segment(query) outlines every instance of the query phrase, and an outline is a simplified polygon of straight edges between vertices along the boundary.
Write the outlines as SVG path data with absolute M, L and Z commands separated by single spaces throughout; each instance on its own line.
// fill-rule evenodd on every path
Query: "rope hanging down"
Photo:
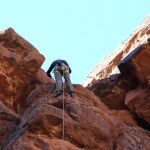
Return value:
M 62 124 L 62 150 L 64 150 L 64 108 L 65 110 L 64 101 L 64 81 L 63 83 L 63 106 L 62 111 L 63 109 L 62 114 L 62 119 L 63 117 Z M 63 71 L 63 78 L 64 76 L 64 69 Z

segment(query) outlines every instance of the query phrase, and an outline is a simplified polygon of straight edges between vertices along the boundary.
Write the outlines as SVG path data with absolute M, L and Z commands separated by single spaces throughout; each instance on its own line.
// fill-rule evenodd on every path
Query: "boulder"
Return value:
M 112 75 L 117 74 L 119 74 L 120 71 L 119 71 L 117 66 L 127 55 L 133 51 L 138 47 L 143 44 L 149 43 L 150 35 L 150 16 L 149 16 L 145 18 L 145 19 L 134 31 L 127 40 L 123 41 L 110 55 L 105 58 L 104 59 L 104 60 L 94 67 L 88 75 L 88 79 L 83 83 L 83 86 L 86 87 L 91 86 L 92 81 L 94 84 L 95 82 L 95 80 L 108 78 L 109 77 Z
M 44 56 L 41 55 L 36 48 L 19 35 L 11 28 L 10 28 L 6 30 L 1 34 L 0 35 L 0 64 L 1 62 L 0 69 L 0 78 L 4 80 L 3 85 L 1 88 L 0 93 L 0 97 L 3 102 L 9 107 L 13 107 L 16 109 L 22 105 L 23 105 L 23 102 L 29 93 L 25 93 L 25 91 L 35 75 L 36 72 L 38 71 L 42 64 L 44 60 Z
M 126 106 L 128 107 L 130 111 L 140 118 L 146 122 L 150 125 L 150 116 L 149 118 L 150 112 L 150 90 L 148 89 L 138 88 L 136 89 L 131 91 L 127 93 L 125 101 Z

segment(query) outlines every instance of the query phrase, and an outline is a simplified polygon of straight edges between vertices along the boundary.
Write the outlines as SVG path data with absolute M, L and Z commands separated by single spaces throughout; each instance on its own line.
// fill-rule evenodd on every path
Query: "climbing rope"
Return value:
M 62 111 L 63 109 L 62 114 L 62 119 L 63 117 L 62 124 L 62 150 L 64 150 L 64 108 L 65 110 L 64 103 L 64 81 L 63 83 L 63 104 Z M 64 76 L 64 69 L 63 71 L 63 78 Z

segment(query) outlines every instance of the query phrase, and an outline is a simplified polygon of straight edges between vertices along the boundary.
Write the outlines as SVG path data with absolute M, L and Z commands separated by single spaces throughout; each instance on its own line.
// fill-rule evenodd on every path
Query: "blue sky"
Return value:
M 144 19 L 144 18 L 150 14 L 150 1 L 136 0 L 23 0 L 11 0 L 4 0 L 0 2 L 1 6 L 0 13 L 0 29 L 5 29 L 11 26 L 18 33 L 22 36 L 32 44 L 44 55 L 46 59 L 42 67 L 46 72 L 53 60 L 59 58 L 66 59 L 70 65 L 72 69 L 71 79 L 73 83 L 80 83 L 85 80 L 87 75 L 95 65 L 96 65 L 101 61 L 109 54 L 122 42 L 130 36 L 133 31 Z

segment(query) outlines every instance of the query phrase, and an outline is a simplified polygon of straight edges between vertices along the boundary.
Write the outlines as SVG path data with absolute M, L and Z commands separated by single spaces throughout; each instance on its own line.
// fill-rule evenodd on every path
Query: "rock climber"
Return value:
M 62 78 L 63 77 L 64 77 L 67 89 L 68 92 L 71 97 L 75 96 L 74 95 L 73 88 L 73 86 L 70 79 L 70 73 L 72 72 L 71 69 L 66 61 L 61 59 L 56 59 L 58 60 L 54 60 L 50 66 L 47 72 L 47 76 L 51 78 L 52 78 L 51 73 L 52 69 L 53 70 L 56 82 L 55 97 L 59 96 L 63 94 L 62 85 L 63 85 Z

